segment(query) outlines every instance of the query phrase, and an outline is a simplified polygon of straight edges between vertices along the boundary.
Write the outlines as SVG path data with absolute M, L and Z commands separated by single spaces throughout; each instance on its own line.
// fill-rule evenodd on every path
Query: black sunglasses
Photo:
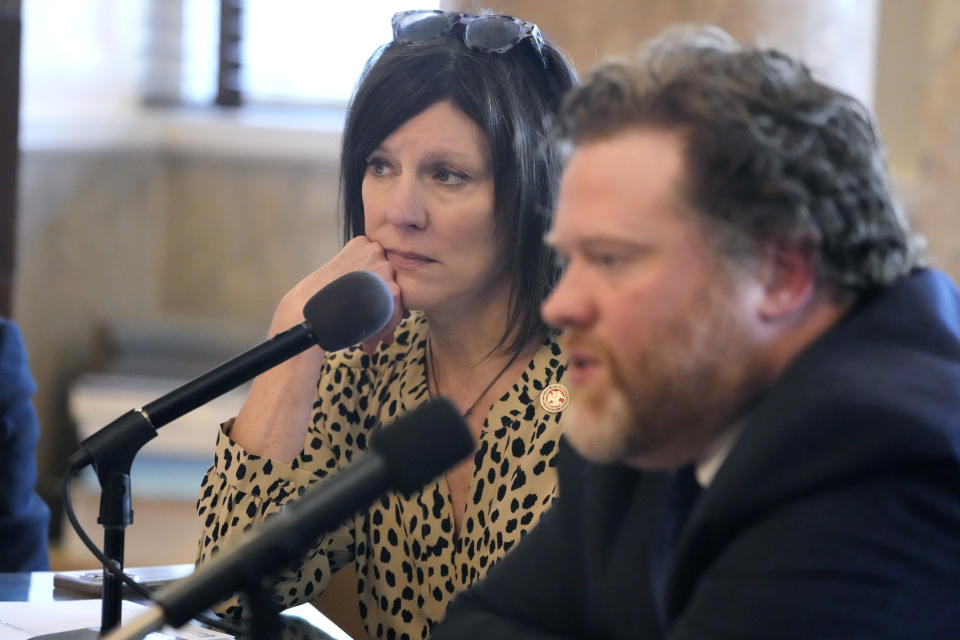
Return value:
M 474 15 L 436 10 L 412 10 L 395 13 L 392 18 L 393 36 L 396 43 L 412 43 L 425 41 L 449 34 L 457 24 L 463 25 L 462 41 L 468 48 L 489 53 L 505 53 L 528 37 L 533 42 L 542 60 L 546 63 L 543 56 L 544 42 L 543 37 L 537 25 L 515 17 L 499 14 Z

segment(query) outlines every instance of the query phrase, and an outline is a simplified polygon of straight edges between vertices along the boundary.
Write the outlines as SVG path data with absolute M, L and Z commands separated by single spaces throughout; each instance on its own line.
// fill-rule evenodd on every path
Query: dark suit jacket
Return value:
M 684 527 L 663 590 L 652 587 L 651 563 L 669 475 L 587 463 L 565 446 L 560 463 L 560 499 L 542 521 L 484 580 L 455 600 L 434 638 L 545 638 L 560 637 L 705 639 L 710 638 L 891 638 L 960 638 L 960 295 L 944 275 L 924 269 L 867 302 L 798 357 L 744 422 L 743 432 L 708 489 L 699 497 Z
M 0 572 L 43 570 L 48 568 L 47 545 L 49 510 L 33 490 L 36 479 L 35 447 L 39 433 L 36 415 L 30 401 L 35 389 L 35 384 L 29 373 L 25 349 L 19 330 L 13 323 L 0 317 Z

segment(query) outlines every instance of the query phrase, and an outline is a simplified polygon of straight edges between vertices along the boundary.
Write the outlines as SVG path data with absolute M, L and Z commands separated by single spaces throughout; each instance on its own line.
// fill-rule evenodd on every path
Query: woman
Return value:
M 555 260 L 542 243 L 561 168 L 548 134 L 562 95 L 577 81 L 571 66 L 531 23 L 505 16 L 418 11 L 394 15 L 394 40 L 372 56 L 350 104 L 344 135 L 341 164 L 346 244 L 337 256 L 301 281 L 280 302 L 270 327 L 271 335 L 302 321 L 302 306 L 313 293 L 346 272 L 363 268 L 379 274 L 389 285 L 395 300 L 395 315 L 386 330 L 360 347 L 327 354 L 314 348 L 257 378 L 237 419 L 223 427 L 214 463 L 204 480 L 197 508 L 205 523 L 199 556 L 202 562 L 250 524 L 275 511 L 309 485 L 341 470 L 362 454 L 370 433 L 437 395 L 447 396 L 460 409 L 478 444 L 476 454 L 409 499 L 392 493 L 318 541 L 297 570 L 284 573 L 277 591 L 288 605 L 310 600 L 324 588 L 332 572 L 349 562 L 356 564 L 360 614 L 371 637 L 426 637 L 453 594 L 475 581 L 534 525 L 555 495 L 553 464 L 562 402 L 541 405 L 541 394 L 560 382 L 564 368 L 559 349 L 539 317 L 539 305 L 558 275 Z

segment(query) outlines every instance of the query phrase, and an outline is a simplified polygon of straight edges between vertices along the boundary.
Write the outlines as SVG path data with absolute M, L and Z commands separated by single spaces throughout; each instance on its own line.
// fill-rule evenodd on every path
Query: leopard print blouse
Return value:
M 426 638 L 454 595 L 478 579 L 535 525 L 556 495 L 555 465 L 561 412 L 548 412 L 540 403 L 547 386 L 561 381 L 566 365 L 557 342 L 547 338 L 513 386 L 492 405 L 483 425 L 461 531 L 455 536 L 449 490 L 443 476 L 407 499 L 397 492 L 386 495 L 330 533 L 319 538 L 297 569 L 283 571 L 276 591 L 286 607 L 309 601 L 326 587 L 330 574 L 351 561 L 355 563 L 360 613 L 369 634 L 375 638 Z M 248 454 L 229 438 L 229 422 L 219 435 L 213 464 L 202 481 L 197 508 L 203 523 L 198 562 L 231 545 L 236 536 L 302 493 L 310 485 L 338 472 L 364 453 L 371 433 L 430 399 L 425 376 L 426 318 L 417 312 L 399 326 L 393 345 L 383 345 L 372 357 L 355 348 L 327 355 L 303 451 L 290 465 Z M 231 617 L 240 613 L 235 599 L 219 609 Z

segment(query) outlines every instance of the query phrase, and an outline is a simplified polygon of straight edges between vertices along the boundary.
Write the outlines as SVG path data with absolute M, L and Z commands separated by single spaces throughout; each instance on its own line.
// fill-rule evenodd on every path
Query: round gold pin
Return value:
M 562 411 L 568 404 L 570 395 L 568 390 L 563 384 L 555 383 L 546 387 L 540 394 L 540 403 L 544 410 L 551 413 L 556 413 Z

